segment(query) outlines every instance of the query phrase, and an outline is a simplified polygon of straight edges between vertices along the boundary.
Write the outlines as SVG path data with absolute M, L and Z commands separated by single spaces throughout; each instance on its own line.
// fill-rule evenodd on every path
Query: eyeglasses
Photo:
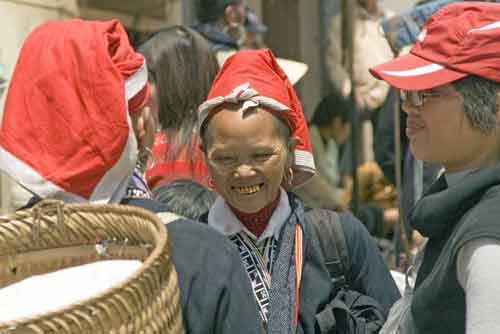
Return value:
M 425 91 L 416 91 L 400 90 L 401 101 L 407 102 L 414 107 L 420 107 L 424 105 L 424 99 L 434 97 L 444 97 L 459 96 L 459 93 L 454 91 L 440 92 L 434 92 L 423 90 Z

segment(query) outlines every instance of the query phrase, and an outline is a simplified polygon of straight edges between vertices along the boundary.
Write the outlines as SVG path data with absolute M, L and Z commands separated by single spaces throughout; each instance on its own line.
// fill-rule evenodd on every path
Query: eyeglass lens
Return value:
M 420 91 L 414 91 L 400 90 L 401 99 L 404 101 L 408 101 L 411 105 L 416 106 L 422 106 L 423 102 L 423 97 Z

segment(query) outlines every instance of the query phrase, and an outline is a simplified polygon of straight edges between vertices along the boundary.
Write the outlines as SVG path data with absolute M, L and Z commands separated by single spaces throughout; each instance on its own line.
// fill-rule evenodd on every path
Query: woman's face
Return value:
M 294 141 L 285 139 L 278 119 L 270 113 L 262 109 L 259 108 L 247 111 L 224 109 L 217 113 L 208 121 L 206 137 L 206 158 L 209 171 L 213 183 L 217 191 L 230 205 L 243 212 L 250 213 L 256 212 L 263 208 L 277 198 L 282 180 L 285 172 L 291 165 L 293 155 Z
M 406 134 L 409 139 L 410 147 L 415 157 L 421 160 L 438 163 L 444 166 L 450 172 L 463 170 L 471 168 L 484 166 L 490 164 L 490 160 L 496 158 L 497 143 L 496 135 L 485 135 L 473 127 L 467 118 L 463 106 L 463 99 L 452 85 L 448 84 L 425 91 L 423 106 L 415 107 L 408 102 L 404 102 L 403 109 L 407 114 Z

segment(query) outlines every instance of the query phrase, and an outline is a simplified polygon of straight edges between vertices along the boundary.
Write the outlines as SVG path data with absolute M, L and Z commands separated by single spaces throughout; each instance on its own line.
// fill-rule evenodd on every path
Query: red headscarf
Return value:
M 95 22 L 75 19 L 71 20 L 47 22 L 32 32 L 23 45 L 8 91 L 0 133 L 0 165 L 2 169 L 24 186 L 41 197 L 57 198 L 74 202 L 90 201 L 119 202 L 125 190 L 137 160 L 137 144 L 128 114 L 138 111 L 146 104 L 149 94 L 146 65 L 143 57 L 133 51 L 124 28 L 119 21 Z
M 288 123 L 291 130 L 291 134 L 300 140 L 295 150 L 293 186 L 300 186 L 310 179 L 315 173 L 315 168 L 307 125 L 300 103 L 293 87 L 286 75 L 277 62 L 270 49 L 262 50 L 247 50 L 236 53 L 227 60 L 215 79 L 210 90 L 207 101 L 199 107 L 199 123 L 200 127 L 226 103 L 241 104 L 243 109 L 259 106 L 274 112 Z

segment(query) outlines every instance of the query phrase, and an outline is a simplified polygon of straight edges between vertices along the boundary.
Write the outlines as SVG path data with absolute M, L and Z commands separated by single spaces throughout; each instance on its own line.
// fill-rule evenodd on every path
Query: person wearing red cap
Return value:
M 206 101 L 199 108 L 200 134 L 210 176 L 219 195 L 209 212 L 207 220 L 208 224 L 228 237 L 237 247 L 254 289 L 254 297 L 258 304 L 262 321 L 268 333 L 316 333 L 316 316 L 330 300 L 333 286 L 323 261 L 312 223 L 307 219 L 303 204 L 297 197 L 285 190 L 302 185 L 315 174 L 315 167 L 306 124 L 300 103 L 292 86 L 270 50 L 248 50 L 238 52 L 227 60 L 215 79 Z M 372 296 L 388 309 L 397 298 L 399 294 L 386 266 L 364 226 L 350 214 L 345 213 L 340 216 L 352 263 L 348 273 L 353 289 Z
M 31 205 L 42 198 L 60 199 L 66 202 L 91 203 L 118 203 L 138 206 L 161 214 L 170 211 L 168 207 L 152 200 L 143 177 L 135 168 L 139 150 L 151 146 L 156 128 L 153 117 L 147 105 L 149 96 L 148 72 L 144 58 L 131 48 L 125 29 L 118 20 L 102 22 L 74 19 L 61 21 L 49 21 L 33 31 L 23 45 L 8 91 L 0 132 L 0 168 L 35 195 Z M 259 318 L 255 303 L 249 302 L 252 292 L 249 284 L 245 282 L 246 274 L 239 260 L 239 254 L 225 238 L 206 226 L 168 213 L 169 223 L 167 227 L 171 246 L 171 256 L 178 275 L 184 321 L 186 333 L 260 333 Z
M 410 142 L 410 147 L 416 158 L 444 165 L 445 171 L 409 213 L 409 224 L 428 239 L 417 275 L 410 311 L 400 320 L 403 333 L 500 333 L 499 310 L 500 288 L 498 284 L 500 273 L 495 266 L 500 260 L 500 141 L 499 123 L 500 117 L 500 4 L 480 2 L 458 2 L 444 7 L 429 18 L 409 54 L 369 69 L 373 75 L 400 89 L 404 102 L 403 108 L 408 115 L 406 133 Z

